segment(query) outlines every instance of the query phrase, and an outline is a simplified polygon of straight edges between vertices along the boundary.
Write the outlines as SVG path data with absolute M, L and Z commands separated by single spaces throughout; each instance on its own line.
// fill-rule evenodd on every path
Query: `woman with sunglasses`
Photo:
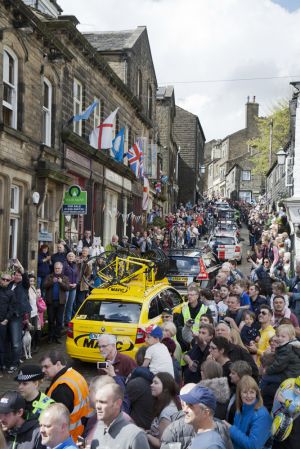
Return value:
M 236 401 L 236 412 L 233 425 L 227 424 L 234 449 L 263 449 L 271 434 L 272 419 L 268 411 L 263 405 L 263 400 L 258 386 L 254 379 L 249 374 L 242 377 L 237 386 Z
M 14 292 L 7 287 L 11 281 L 11 274 L 3 272 L 0 279 L 0 377 L 3 377 L 5 352 L 7 344 L 7 326 L 9 321 L 13 314 L 14 307 L 16 307 L 16 300 Z

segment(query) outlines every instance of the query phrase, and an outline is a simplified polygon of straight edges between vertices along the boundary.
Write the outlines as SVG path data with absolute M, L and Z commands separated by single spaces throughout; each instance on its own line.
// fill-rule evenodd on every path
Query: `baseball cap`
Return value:
M 162 314 L 173 315 L 173 312 L 172 308 L 167 307 L 163 309 Z
M 0 402 L 0 413 L 5 414 L 6 414 L 17 411 L 21 409 L 25 409 L 25 404 L 26 406 L 25 399 L 16 391 L 8 391 L 1 397 Z
M 44 378 L 44 374 L 41 369 L 40 366 L 36 365 L 24 365 L 19 371 L 16 377 L 15 376 L 15 380 L 19 382 L 34 381 L 39 380 Z
M 160 326 L 154 324 L 149 326 L 146 329 L 146 334 L 147 334 L 155 338 L 162 339 L 163 337 L 163 332 Z
M 216 398 L 212 390 L 206 387 L 200 386 L 201 385 L 196 385 L 190 392 L 179 396 L 181 400 L 188 404 L 202 404 L 214 411 L 216 410 Z

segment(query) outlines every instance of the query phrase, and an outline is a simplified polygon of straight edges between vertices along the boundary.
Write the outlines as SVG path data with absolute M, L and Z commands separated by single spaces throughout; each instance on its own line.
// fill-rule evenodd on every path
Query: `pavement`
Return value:
M 52 343 L 51 344 L 47 343 L 47 339 L 42 340 L 38 353 L 32 355 L 32 359 L 25 360 L 21 366 L 28 364 L 39 364 L 42 357 L 49 351 L 55 349 L 61 351 L 66 357 L 70 365 L 81 373 L 86 379 L 88 381 L 92 378 L 97 375 L 97 371 L 96 364 L 81 362 L 81 361 L 69 358 L 66 353 L 66 348 L 65 344 L 66 336 L 61 338 L 62 344 Z M 237 267 L 246 275 L 249 275 L 250 271 L 249 264 L 246 260 L 247 251 L 250 247 L 248 246 L 249 242 L 247 229 L 244 226 L 241 230 L 241 237 L 245 240 L 242 242 L 243 246 L 243 255 L 242 264 Z M 13 380 L 16 374 L 10 374 L 5 373 L 4 377 L 0 379 L 0 395 L 1 395 L 8 390 L 14 390 L 17 386 L 17 382 Z M 49 384 L 49 381 L 44 381 L 41 387 L 42 392 L 46 389 Z M 206 243 L 205 241 L 200 242 L 200 247 Z

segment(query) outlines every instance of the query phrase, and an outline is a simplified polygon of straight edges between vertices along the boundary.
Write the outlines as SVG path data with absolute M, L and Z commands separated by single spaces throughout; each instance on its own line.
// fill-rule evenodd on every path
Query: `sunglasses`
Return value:
M 5 278 L 1 277 L 1 280 L 8 282 L 10 282 L 11 279 L 9 278 Z
M 260 310 L 259 315 L 266 315 L 269 313 L 266 311 L 261 311 Z

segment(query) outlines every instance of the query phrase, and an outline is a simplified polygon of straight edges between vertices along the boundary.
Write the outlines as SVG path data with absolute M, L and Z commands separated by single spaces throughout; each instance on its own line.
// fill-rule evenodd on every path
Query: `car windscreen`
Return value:
M 169 268 L 168 272 L 172 273 L 189 274 L 198 274 L 199 272 L 199 258 L 197 257 L 190 257 L 179 256 L 175 257 L 170 257 L 169 262 Z
M 217 237 L 213 239 L 213 244 L 216 245 L 235 245 L 235 239 L 231 237 L 221 236 L 222 237 Z
M 78 314 L 81 319 L 96 321 L 114 322 L 127 323 L 138 323 L 140 315 L 142 305 L 138 303 L 124 302 L 120 300 L 113 301 L 101 300 L 87 300 L 80 309 Z

